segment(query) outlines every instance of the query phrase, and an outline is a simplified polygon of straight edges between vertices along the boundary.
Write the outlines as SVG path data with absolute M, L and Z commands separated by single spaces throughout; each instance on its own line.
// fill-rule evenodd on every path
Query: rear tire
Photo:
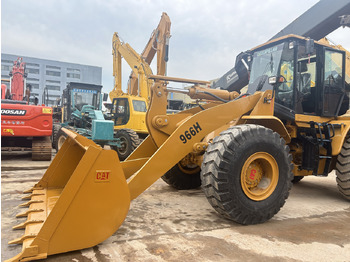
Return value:
M 227 218 L 241 224 L 255 224 L 265 222 L 275 215 L 285 203 L 292 185 L 292 157 L 289 153 L 289 147 L 285 145 L 284 139 L 270 129 L 256 125 L 241 125 L 229 129 L 221 133 L 209 146 L 204 156 L 201 175 L 202 181 L 202 186 L 207 199 L 214 209 Z
M 59 129 L 57 133 L 56 140 L 56 144 L 55 149 L 56 147 L 56 152 L 58 152 L 60 148 L 61 148 L 65 141 L 67 137 L 67 134 L 61 129 Z
M 120 141 L 122 145 L 121 147 L 117 147 L 113 146 L 112 149 L 116 151 L 118 154 L 120 160 L 123 161 L 137 148 L 140 143 L 140 141 L 139 137 L 135 131 L 130 129 L 121 129 L 116 132 L 116 133 L 115 137 L 120 139 Z
M 350 138 L 345 141 L 340 153 L 337 158 L 336 171 L 336 179 L 338 187 L 339 192 L 343 195 L 342 196 L 348 200 L 350 200 Z
M 175 189 L 182 190 L 194 189 L 200 187 L 201 185 L 200 171 L 200 167 L 198 166 L 188 167 L 187 165 L 186 167 L 182 166 L 180 162 L 177 164 L 169 170 L 166 174 L 162 176 L 163 181 L 164 181 L 169 185 L 175 188 Z

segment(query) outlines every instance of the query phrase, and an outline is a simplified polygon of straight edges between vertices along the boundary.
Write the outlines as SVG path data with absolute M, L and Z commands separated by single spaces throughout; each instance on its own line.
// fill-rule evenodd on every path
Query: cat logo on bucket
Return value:
M 109 170 L 98 170 L 96 171 L 95 182 L 109 182 L 110 176 L 111 171 Z

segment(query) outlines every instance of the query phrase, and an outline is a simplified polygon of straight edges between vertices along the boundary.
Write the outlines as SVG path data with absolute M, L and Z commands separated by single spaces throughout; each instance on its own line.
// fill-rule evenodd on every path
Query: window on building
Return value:
M 41 65 L 34 63 L 26 63 L 27 66 L 38 67 Z
M 50 85 L 46 85 L 46 88 L 49 90 L 53 90 L 60 91 L 60 86 Z
M 30 84 L 32 87 L 32 89 L 39 89 L 39 84 L 33 83 L 27 83 Z
M 46 68 L 51 69 L 57 70 L 61 70 L 61 67 L 56 66 L 46 65 Z
M 60 77 L 61 76 L 61 72 L 53 71 L 46 70 L 46 75 Z
M 40 71 L 38 70 L 40 69 L 28 68 L 27 67 L 28 73 L 35 74 L 39 74 Z
M 60 81 L 52 80 L 46 80 L 46 83 L 55 84 L 60 84 L 61 82 Z
M 80 69 L 67 68 L 67 72 L 78 73 L 80 74 Z
M 2 63 L 1 68 L 1 70 L 8 71 L 10 70 L 10 66 L 8 65 L 3 65 Z
M 67 74 L 67 78 L 73 78 L 80 79 L 80 74 L 68 73 Z
M 10 60 L 4 60 L 6 59 L 3 60 L 2 58 L 1 62 L 4 63 L 8 63 L 13 64 L 14 61 Z
M 9 78 L 10 80 L 9 75 L 1 75 L 1 79 L 8 79 L 9 81 Z
M 39 79 L 35 78 L 29 78 L 28 76 L 27 81 L 37 81 L 38 83 Z

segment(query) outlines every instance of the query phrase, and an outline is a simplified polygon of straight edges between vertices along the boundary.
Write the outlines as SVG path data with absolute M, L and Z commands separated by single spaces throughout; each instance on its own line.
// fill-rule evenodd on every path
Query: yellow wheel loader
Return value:
M 10 242 L 10 244 L 23 244 L 22 252 L 8 261 L 26 261 L 45 258 L 49 255 L 91 247 L 105 240 L 118 229 L 127 215 L 130 203 L 169 170 L 180 163 L 186 166 L 200 167 L 202 186 L 208 201 L 220 214 L 240 224 L 255 224 L 265 222 L 275 215 L 285 203 L 294 180 L 307 175 L 326 176 L 335 168 L 339 192 L 350 201 L 350 115 L 345 112 L 349 109 L 349 101 L 345 88 L 345 52 L 309 39 L 291 35 L 271 41 L 247 52 L 250 77 L 248 92 L 244 94 L 200 87 L 201 81 L 180 80 L 194 85 L 188 90 L 180 90 L 169 87 L 167 83 L 178 79 L 153 75 L 154 84 L 151 89 L 151 101 L 145 118 L 149 135 L 135 151 L 124 161 L 120 163 L 116 151 L 103 149 L 92 141 L 67 130 L 68 138 L 40 181 L 27 192 L 29 201 L 21 206 L 30 207 L 18 216 L 27 217 L 27 221 L 14 228 L 25 228 L 24 236 Z M 191 98 L 211 101 L 206 104 L 171 115 L 166 115 L 167 95 L 169 91 L 187 93 Z M 188 172 L 179 177 L 192 176 L 193 172 Z

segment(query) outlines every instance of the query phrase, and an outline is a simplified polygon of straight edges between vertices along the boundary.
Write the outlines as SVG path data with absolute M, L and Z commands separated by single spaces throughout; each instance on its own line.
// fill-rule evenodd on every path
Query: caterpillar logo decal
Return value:
M 26 114 L 26 110 L 14 109 L 1 109 L 1 115 L 6 115 L 13 116 L 15 115 L 20 116 L 24 116 Z
M 109 170 L 98 170 L 96 171 L 95 182 L 109 182 L 110 176 L 111 171 Z
M 9 134 L 14 135 L 14 133 L 13 129 L 3 129 L 3 132 L 6 133 L 11 133 Z

